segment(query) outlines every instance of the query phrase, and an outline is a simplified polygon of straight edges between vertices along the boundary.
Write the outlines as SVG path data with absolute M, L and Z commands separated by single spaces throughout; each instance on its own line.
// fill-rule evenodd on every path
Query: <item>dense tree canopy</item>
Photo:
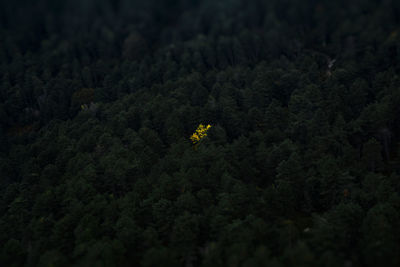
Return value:
M 74 0 L 64 1 L 42 0 L 0 1 L 0 266 L 372 266 L 400 266 L 400 2 L 393 0 L 322 1 L 310 0 L 190 0 L 134 0 Z M 199 125 L 205 125 L 207 131 L 194 146 L 191 139 Z

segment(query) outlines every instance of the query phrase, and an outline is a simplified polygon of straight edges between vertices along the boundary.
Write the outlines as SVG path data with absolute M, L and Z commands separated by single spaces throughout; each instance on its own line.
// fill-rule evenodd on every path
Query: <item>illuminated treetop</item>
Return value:
M 211 125 L 204 126 L 203 124 L 200 124 L 196 130 L 192 135 L 190 138 L 193 144 L 196 144 L 200 142 L 200 140 L 207 136 L 207 132 L 211 127 Z

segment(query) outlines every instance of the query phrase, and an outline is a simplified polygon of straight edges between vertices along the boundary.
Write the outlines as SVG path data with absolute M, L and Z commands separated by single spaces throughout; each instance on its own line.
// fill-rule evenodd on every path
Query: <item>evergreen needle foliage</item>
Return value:
M 400 266 L 400 1 L 395 0 L 14 0 L 1 0 L 0 5 L 0 267 L 68 266 L 149 266 L 153 267 L 264 266 L 361 267 Z

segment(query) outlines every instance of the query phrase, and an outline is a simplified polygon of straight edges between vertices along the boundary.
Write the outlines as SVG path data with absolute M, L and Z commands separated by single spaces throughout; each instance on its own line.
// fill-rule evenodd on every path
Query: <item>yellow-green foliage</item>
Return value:
M 200 140 L 207 136 L 207 132 L 211 127 L 211 125 L 204 126 L 203 124 L 200 124 L 196 130 L 192 135 L 190 138 L 193 144 L 197 144 Z

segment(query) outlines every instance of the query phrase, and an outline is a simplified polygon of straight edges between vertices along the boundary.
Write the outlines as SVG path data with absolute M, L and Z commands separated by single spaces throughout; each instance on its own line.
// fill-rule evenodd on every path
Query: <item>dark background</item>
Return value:
M 278 0 L 132 1 L 84 0 L 56 1 L 52 0 L 0 1 L 0 266 L 341 266 L 400 266 L 400 248 L 400 78 L 400 2 L 387 0 L 323 1 Z M 212 125 L 207 136 L 196 145 L 191 144 L 190 137 L 199 124 Z

